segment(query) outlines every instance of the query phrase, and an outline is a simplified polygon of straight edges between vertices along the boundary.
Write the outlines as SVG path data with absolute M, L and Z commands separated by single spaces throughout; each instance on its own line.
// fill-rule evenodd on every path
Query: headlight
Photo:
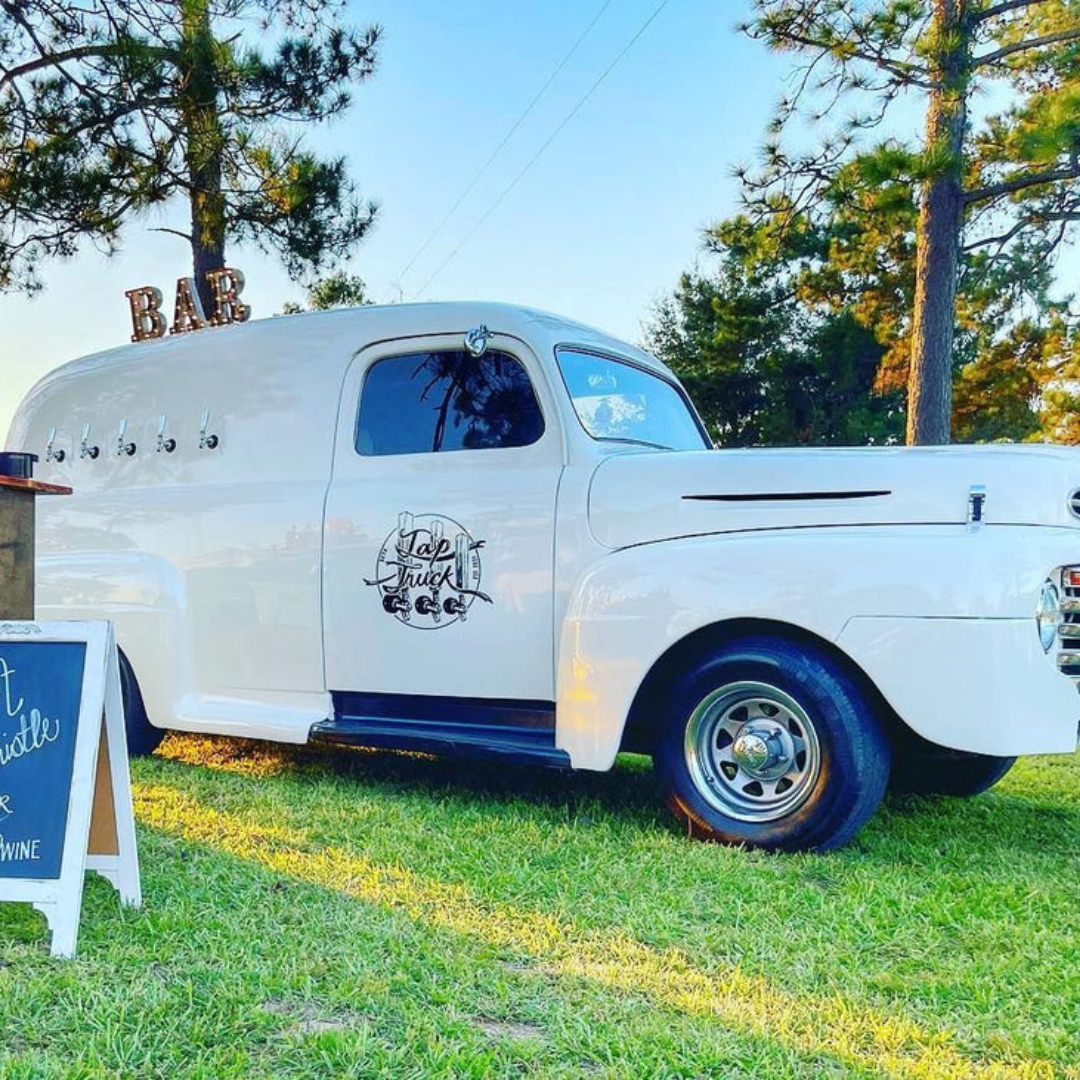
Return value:
M 1058 590 L 1051 581 L 1047 580 L 1041 590 L 1035 614 L 1035 618 L 1040 641 L 1044 651 L 1048 652 L 1054 645 L 1062 618 L 1059 600 Z

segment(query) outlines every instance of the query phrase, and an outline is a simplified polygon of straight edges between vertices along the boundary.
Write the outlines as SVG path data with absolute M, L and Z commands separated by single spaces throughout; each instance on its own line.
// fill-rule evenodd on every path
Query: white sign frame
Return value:
M 75 956 L 86 870 L 98 872 L 117 889 L 122 906 L 139 908 L 142 900 L 117 649 L 112 624 L 106 621 L 34 622 L 7 621 L 0 623 L 0 642 L 85 643 L 86 649 L 70 791 L 59 879 L 0 878 L 0 901 L 27 902 L 44 915 L 51 933 L 51 952 L 54 957 L 71 958 Z M 94 812 L 112 814 L 115 830 L 115 853 L 93 853 L 89 851 Z M 111 782 L 111 803 L 106 801 L 108 792 L 98 790 L 100 749 L 104 748 L 108 758 L 108 778 Z

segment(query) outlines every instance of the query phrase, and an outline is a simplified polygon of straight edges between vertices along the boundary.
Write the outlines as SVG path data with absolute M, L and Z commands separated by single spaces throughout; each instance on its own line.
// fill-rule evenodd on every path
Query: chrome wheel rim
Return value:
M 779 688 L 758 682 L 738 682 L 721 687 L 704 698 L 690 715 L 685 734 L 685 759 L 695 787 L 708 803 L 728 817 L 747 822 L 767 822 L 789 815 L 808 798 L 821 771 L 821 752 L 816 730 L 806 711 L 795 699 Z

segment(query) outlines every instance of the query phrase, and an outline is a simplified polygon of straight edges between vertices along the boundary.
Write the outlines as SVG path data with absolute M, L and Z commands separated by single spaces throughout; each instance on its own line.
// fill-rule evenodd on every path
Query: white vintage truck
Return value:
M 692 835 L 772 849 L 828 849 L 849 839 L 876 808 L 889 781 L 918 790 L 972 795 L 1000 779 L 1016 755 L 1073 752 L 1080 713 L 1080 452 L 1054 447 L 716 451 L 672 372 L 641 350 L 570 320 L 504 305 L 457 303 L 376 307 L 265 320 L 126 346 L 62 366 L 30 391 L 14 422 L 7 449 L 40 454 L 39 478 L 73 487 L 75 495 L 39 507 L 39 617 L 113 619 L 119 636 L 131 746 L 150 752 L 166 728 L 305 743 L 309 739 L 597 770 L 610 769 L 621 749 L 651 753 L 665 798 Z

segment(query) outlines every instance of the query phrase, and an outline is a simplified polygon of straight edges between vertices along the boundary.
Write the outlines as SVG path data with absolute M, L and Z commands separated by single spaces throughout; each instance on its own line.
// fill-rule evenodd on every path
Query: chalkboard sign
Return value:
M 86 643 L 66 642 L 0 642 L 0 877 L 59 880 L 67 822 L 86 650 Z
M 0 623 L 0 900 L 28 901 L 45 915 L 52 933 L 52 952 L 59 956 L 74 956 L 85 870 L 96 870 L 114 884 L 125 904 L 137 906 L 141 901 L 117 656 L 111 623 Z

